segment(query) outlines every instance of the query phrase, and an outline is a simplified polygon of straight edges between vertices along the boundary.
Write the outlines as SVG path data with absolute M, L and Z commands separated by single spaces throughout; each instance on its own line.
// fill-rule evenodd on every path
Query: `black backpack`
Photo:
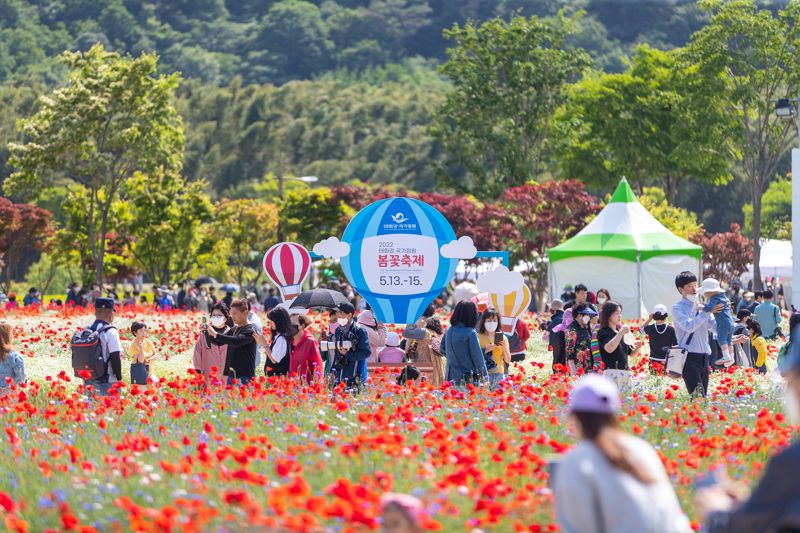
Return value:
M 88 370 L 91 374 L 90 379 L 97 379 L 105 375 L 107 371 L 107 359 L 100 338 L 101 334 L 111 329 L 115 329 L 114 326 L 108 325 L 96 330 L 89 328 L 74 334 L 71 342 L 72 364 L 75 376 L 80 376 L 81 371 Z

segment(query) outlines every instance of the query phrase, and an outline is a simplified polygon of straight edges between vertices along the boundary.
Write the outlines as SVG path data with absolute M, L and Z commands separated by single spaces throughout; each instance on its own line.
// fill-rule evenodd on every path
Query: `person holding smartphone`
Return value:
M 479 342 L 486 361 L 486 365 L 489 376 L 489 386 L 490 390 L 494 390 L 501 383 L 505 376 L 504 369 L 504 364 L 510 364 L 511 358 L 509 344 L 508 340 L 498 328 L 500 321 L 500 314 L 493 308 L 488 308 L 481 316 L 478 325 L 478 330 Z

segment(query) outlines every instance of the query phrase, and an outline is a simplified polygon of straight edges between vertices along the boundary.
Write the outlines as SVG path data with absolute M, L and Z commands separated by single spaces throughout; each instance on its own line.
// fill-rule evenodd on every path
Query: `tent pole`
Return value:
M 642 298 L 641 275 L 641 252 L 637 250 L 637 304 L 639 307 L 638 315 L 639 313 L 639 318 L 641 318 L 643 303 Z

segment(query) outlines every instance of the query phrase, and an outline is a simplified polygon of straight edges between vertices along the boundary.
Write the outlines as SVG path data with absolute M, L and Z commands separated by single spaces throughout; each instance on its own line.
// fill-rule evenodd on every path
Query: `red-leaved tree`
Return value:
M 512 263 L 526 262 L 528 268 L 528 278 L 537 299 L 538 308 L 542 309 L 547 286 L 547 250 L 571 237 L 584 227 L 588 217 L 597 213 L 601 207 L 596 198 L 587 192 L 582 182 L 573 179 L 562 181 L 549 180 L 541 183 L 531 183 L 507 189 L 500 200 L 499 207 L 510 216 L 521 237 L 507 244 L 512 252 Z
M 4 197 L 0 197 L 0 255 L 5 263 L 3 267 L 2 285 L 5 292 L 9 290 L 13 272 L 17 266 L 23 254 L 27 251 L 38 251 L 43 249 L 46 241 L 53 233 L 51 222 L 51 213 L 45 209 L 29 204 L 16 204 Z
M 752 261 L 752 241 L 743 235 L 738 224 L 732 223 L 730 231 L 713 234 L 705 234 L 698 243 L 703 249 L 703 269 L 704 277 L 712 277 L 719 280 L 729 281 L 745 272 Z

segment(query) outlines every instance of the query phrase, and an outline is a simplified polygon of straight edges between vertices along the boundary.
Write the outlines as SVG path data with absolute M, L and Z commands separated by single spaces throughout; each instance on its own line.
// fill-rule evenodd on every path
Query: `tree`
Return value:
M 733 155 L 740 161 L 744 175 L 750 183 L 752 206 L 752 242 L 754 273 L 754 287 L 760 290 L 762 281 L 760 270 L 760 242 L 762 227 L 762 196 L 769 180 L 775 175 L 782 156 L 794 142 L 795 121 L 778 118 L 773 111 L 775 100 L 784 95 L 787 89 L 796 90 L 800 85 L 800 4 L 793 2 L 774 14 L 769 8 L 759 9 L 754 0 L 706 0 L 701 5 L 712 14 L 711 22 L 693 35 L 689 48 L 690 55 L 697 64 L 698 74 L 709 91 L 723 95 L 727 111 L 736 121 Z
M 762 215 L 763 223 L 761 233 L 765 238 L 791 240 L 791 206 L 792 202 L 791 179 L 787 178 L 778 178 L 770 183 L 762 198 Z M 752 234 L 752 225 L 753 209 L 752 204 L 748 203 L 743 208 L 745 234 Z
M 0 255 L 5 265 L 2 284 L 4 292 L 8 292 L 12 279 L 12 271 L 17 268 L 24 251 L 41 251 L 44 247 L 47 240 L 52 235 L 51 216 L 48 211 L 30 204 L 16 204 L 4 197 L 0 197 Z
M 704 235 L 699 242 L 703 249 L 703 264 L 704 277 L 712 277 L 719 280 L 730 280 L 737 277 L 748 269 L 753 257 L 751 243 L 741 232 L 738 224 L 732 224 L 729 232 Z
M 124 57 L 95 45 L 86 53 L 63 53 L 60 60 L 71 69 L 66 86 L 54 91 L 41 101 L 41 110 L 21 123 L 27 141 L 23 144 L 11 143 L 11 164 L 17 169 L 4 184 L 7 191 L 30 196 L 42 188 L 54 185 L 60 177 L 66 178 L 83 187 L 86 191 L 84 215 L 96 282 L 102 285 L 105 275 L 105 262 L 108 228 L 115 215 L 112 208 L 115 202 L 126 197 L 126 182 L 137 170 L 151 175 L 159 171 L 179 172 L 182 164 L 183 128 L 172 101 L 179 77 L 158 75 L 156 55 L 144 54 L 137 58 Z
M 550 179 L 540 184 L 530 183 L 508 189 L 498 203 L 511 217 L 522 237 L 510 243 L 512 265 L 524 261 L 528 267 L 528 277 L 537 300 L 538 308 L 542 309 L 547 283 L 547 250 L 570 238 L 582 228 L 586 220 L 600 211 L 600 206 L 596 199 L 586 191 L 583 184 L 577 180 L 556 181 Z
M 638 198 L 643 207 L 671 232 L 678 236 L 695 243 L 704 235 L 703 226 L 698 222 L 695 214 L 685 209 L 670 205 L 667 201 L 665 192 L 661 189 L 656 187 L 645 187 L 642 193 Z
M 574 81 L 590 61 L 587 54 L 566 44 L 567 37 L 575 32 L 579 15 L 568 17 L 561 12 L 553 19 L 517 17 L 508 22 L 496 18 L 478 27 L 471 22 L 462 27 L 456 24 L 444 33 L 446 37 L 455 41 L 455 47 L 448 49 L 448 60 L 440 69 L 452 81 L 453 87 L 442 106 L 437 110 L 433 132 L 443 142 L 448 158 L 439 173 L 446 183 L 482 198 L 496 198 L 504 189 L 542 178 L 545 170 L 545 143 L 550 134 L 552 117 L 565 98 L 564 84 Z
M 562 175 L 600 186 L 614 185 L 623 175 L 641 191 L 643 185 L 657 183 L 664 189 L 668 202 L 673 203 L 682 180 L 689 178 L 710 184 L 723 184 L 731 179 L 730 130 L 732 122 L 724 112 L 722 99 L 693 80 L 692 67 L 682 60 L 680 50 L 665 52 L 643 45 L 638 48 L 627 71 L 621 74 L 593 73 L 569 88 L 569 100 L 559 109 L 555 123 L 559 165 Z
M 166 284 L 175 278 L 184 279 L 189 275 L 195 262 L 203 236 L 200 228 L 202 224 L 211 220 L 213 211 L 211 201 L 205 193 L 203 182 L 190 182 L 176 175 L 161 172 L 151 177 L 137 172 L 127 185 L 131 212 L 131 220 L 126 229 L 133 241 L 132 252 L 136 264 L 147 276 L 160 284 Z
M 228 265 L 243 292 L 245 276 L 255 273 L 255 283 L 260 277 L 263 269 L 259 265 L 259 261 L 270 246 L 275 243 L 278 209 L 275 205 L 249 199 L 233 200 L 223 199 L 216 207 L 215 220 L 212 228 L 213 240 L 224 241 L 228 254 Z
M 347 220 L 355 214 L 346 204 L 335 198 L 330 189 L 305 187 L 288 192 L 280 203 L 279 212 L 282 227 L 286 240 L 297 242 L 310 249 L 318 242 L 331 236 L 341 236 L 340 228 L 343 220 Z

